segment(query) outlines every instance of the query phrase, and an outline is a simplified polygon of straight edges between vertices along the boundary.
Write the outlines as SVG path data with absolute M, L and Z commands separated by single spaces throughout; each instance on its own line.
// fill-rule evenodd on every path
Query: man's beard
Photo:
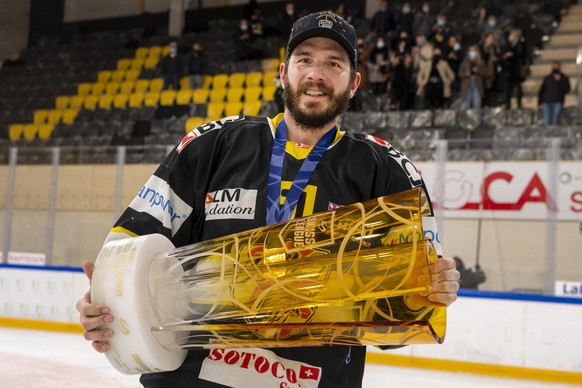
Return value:
M 312 130 L 318 129 L 332 121 L 348 109 L 350 97 L 350 89 L 349 85 L 341 94 L 334 94 L 332 90 L 323 84 L 307 83 L 298 86 L 296 91 L 291 86 L 287 73 L 284 73 L 286 87 L 283 89 L 283 97 L 285 106 L 297 124 L 303 129 Z M 329 105 L 325 110 L 309 111 L 303 110 L 300 106 L 300 99 L 304 92 L 313 86 L 317 86 L 319 90 L 329 98 Z M 306 103 L 306 108 L 315 109 L 320 103 L 312 102 Z

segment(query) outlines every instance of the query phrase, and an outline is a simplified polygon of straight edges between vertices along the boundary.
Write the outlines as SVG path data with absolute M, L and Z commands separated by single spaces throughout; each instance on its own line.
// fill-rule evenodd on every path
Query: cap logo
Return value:
M 319 20 L 319 24 L 318 22 L 319 27 L 327 28 L 331 29 L 333 26 L 333 22 L 327 19 L 330 18 L 335 22 L 337 22 L 335 15 L 330 11 L 324 11 L 319 13 L 319 15 L 315 18 L 319 19 L 325 17 L 325 19 Z

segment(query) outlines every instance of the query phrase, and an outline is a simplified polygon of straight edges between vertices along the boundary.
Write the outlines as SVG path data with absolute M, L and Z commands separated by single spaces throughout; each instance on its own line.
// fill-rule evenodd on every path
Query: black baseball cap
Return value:
M 314 37 L 326 37 L 334 40 L 340 44 L 346 51 L 355 68 L 357 68 L 357 39 L 356 32 L 353 26 L 336 14 L 330 11 L 323 11 L 310 14 L 299 19 L 294 23 L 291 32 L 287 47 L 286 55 L 286 59 L 288 59 L 295 47 L 305 40 Z

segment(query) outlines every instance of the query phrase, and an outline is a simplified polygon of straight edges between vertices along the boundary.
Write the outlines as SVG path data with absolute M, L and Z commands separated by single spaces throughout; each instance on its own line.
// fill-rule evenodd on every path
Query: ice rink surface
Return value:
M 0 328 L 0 388 L 24 388 L 35 387 L 52 388 L 141 388 L 137 376 L 126 376 L 116 371 L 108 362 L 104 355 L 96 353 L 82 335 L 40 331 Z M 374 364 L 367 364 L 363 388 L 413 388 L 420 387 L 443 388 L 571 388 L 575 385 L 571 385 L 522 380 L 487 377 L 473 374 L 449 373 L 410 368 L 391 367 Z

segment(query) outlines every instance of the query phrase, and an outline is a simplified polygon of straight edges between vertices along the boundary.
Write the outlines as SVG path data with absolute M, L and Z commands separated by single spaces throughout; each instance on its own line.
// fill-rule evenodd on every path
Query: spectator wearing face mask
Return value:
M 164 81 L 163 88 L 165 91 L 171 87 L 175 90 L 179 90 L 179 84 L 180 78 L 184 73 L 184 65 L 182 59 L 178 54 L 178 46 L 176 42 L 171 42 L 169 46 L 169 51 L 167 55 L 161 58 L 158 64 L 158 68 Z
M 422 5 L 420 10 L 416 13 L 414 22 L 413 27 L 413 35 L 416 36 L 423 35 L 427 37 L 431 32 L 432 28 L 435 23 L 435 18 L 430 12 L 430 6 L 429 2 L 424 1 Z
M 233 34 L 234 38 L 235 54 L 235 60 L 245 60 L 250 59 L 252 46 L 252 35 L 250 27 L 247 19 L 241 19 L 239 25 L 239 29 Z
M 483 41 L 479 47 L 481 56 L 486 68 L 485 89 L 487 104 L 493 100 L 493 95 L 496 90 L 494 89 L 501 66 L 500 62 L 501 60 L 501 52 L 499 47 L 496 43 L 494 32 L 488 32 L 485 36 Z
M 408 36 L 412 36 L 413 32 L 413 28 L 415 17 L 414 13 L 413 13 L 409 2 L 405 2 L 402 6 L 401 10 L 397 18 L 397 30 L 401 32 L 403 31 L 407 33 Z
M 437 109 L 442 108 L 451 96 L 451 86 L 455 78 L 455 75 L 445 59 L 443 59 L 441 49 L 435 46 L 431 59 L 422 63 L 417 76 L 417 80 L 418 86 L 417 95 L 424 97 L 424 109 Z
M 484 80 L 486 73 L 486 68 L 480 54 L 479 48 L 475 45 L 471 45 L 468 49 L 466 56 L 461 63 L 458 74 L 461 81 L 461 92 L 460 96 L 463 109 L 476 108 L 481 108 L 483 96 L 484 96 Z
M 561 63 L 555 60 L 552 64 L 552 70 L 550 74 L 545 77 L 538 92 L 538 105 L 541 105 L 543 112 L 543 121 L 546 126 L 559 124 L 560 116 L 563 107 L 566 94 L 570 92 L 570 83 L 569 79 L 565 74 L 561 72 Z
M 505 46 L 507 43 L 505 39 L 505 35 L 499 25 L 498 17 L 494 14 L 487 14 L 483 12 L 483 7 L 477 24 L 477 26 L 481 34 L 483 40 L 487 35 L 492 34 L 498 38 L 498 42 L 501 46 Z
M 281 35 L 288 39 L 294 22 L 297 20 L 297 16 L 295 12 L 294 2 L 287 2 L 285 6 L 285 10 L 280 14 L 277 27 L 278 27 Z
M 388 48 L 383 37 L 378 37 L 375 46 L 371 49 L 368 61 L 367 60 L 368 74 L 368 79 L 371 92 L 375 95 L 385 94 L 387 87 L 387 80 L 389 69 L 389 53 Z
M 451 30 L 447 23 L 446 15 L 441 13 L 437 17 L 436 21 L 432 28 L 430 35 L 428 36 L 428 40 L 436 47 L 443 50 L 447 43 L 449 38 L 452 34 Z

